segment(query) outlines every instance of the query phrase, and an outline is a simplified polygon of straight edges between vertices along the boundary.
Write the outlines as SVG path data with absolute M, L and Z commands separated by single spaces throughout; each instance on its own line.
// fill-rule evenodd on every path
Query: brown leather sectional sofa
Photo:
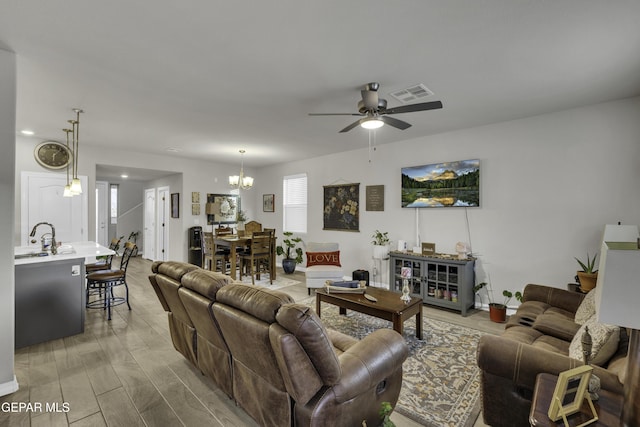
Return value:
M 582 365 L 582 361 L 569 357 L 570 344 L 581 328 L 575 321 L 577 312 L 584 298 L 584 294 L 548 286 L 529 284 L 524 289 L 523 302 L 505 326 L 505 330 L 501 336 L 485 335 L 479 341 L 477 357 L 481 375 L 482 412 L 485 424 L 496 427 L 528 426 L 533 392 L 537 374 L 545 372 L 557 375 L 561 372 Z M 600 378 L 602 389 L 621 395 L 623 390 L 624 369 L 628 345 L 627 331 L 621 327 L 617 345 L 612 356 L 594 366 L 593 373 Z
M 402 337 L 391 329 L 378 330 L 360 341 L 339 332 L 325 329 L 315 312 L 305 305 L 297 304 L 285 293 L 235 282 L 228 276 L 205 270 L 190 264 L 169 261 L 154 263 L 149 278 L 167 315 L 174 348 L 211 379 L 261 426 L 360 426 L 365 419 L 369 426 L 380 425 L 379 411 L 383 401 L 396 405 L 402 382 L 402 365 L 408 354 L 408 349 Z

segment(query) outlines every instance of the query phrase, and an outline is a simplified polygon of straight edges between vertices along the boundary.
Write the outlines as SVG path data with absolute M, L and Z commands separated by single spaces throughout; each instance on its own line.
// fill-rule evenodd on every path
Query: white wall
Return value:
M 481 159 L 481 208 L 422 209 L 418 211 L 422 241 L 435 242 L 437 252 L 454 253 L 456 241 L 467 241 L 470 233 L 474 253 L 478 256 L 478 278 L 483 281 L 489 272 L 495 293 L 503 289 L 520 290 L 527 283 L 536 282 L 564 288 L 573 278 L 578 266 L 574 258 L 597 252 L 604 225 L 608 223 L 640 224 L 640 194 L 637 188 L 640 178 L 640 97 L 611 102 L 380 146 L 374 154 L 372 165 L 368 163 L 367 136 L 362 130 L 362 149 L 261 169 L 257 175 L 255 192 L 256 204 L 264 193 L 274 193 L 276 197 L 276 213 L 259 213 L 257 220 L 277 228 L 280 239 L 282 228 L 282 176 L 303 172 L 308 173 L 309 195 L 308 233 L 303 237 L 305 241 L 336 241 L 340 243 L 343 265 L 348 273 L 358 268 L 371 269 L 372 263 L 369 243 L 374 230 L 388 231 L 394 243 L 399 239 L 406 240 L 411 247 L 415 242 L 416 230 L 415 210 L 400 208 L 400 167 L 476 158 Z M 322 231 L 322 215 L 323 185 L 348 182 L 360 183 L 360 232 Z M 385 212 L 366 212 L 365 207 L 365 186 L 385 184 Z M 465 227 L 467 213 L 470 229 Z
M 0 49 L 0 147 L 3 147 L 3 154 L 0 158 L 0 219 L 0 261 L 0 268 L 3 278 L 0 288 L 0 396 L 14 392 L 18 388 L 14 374 L 14 349 L 15 313 L 14 309 L 15 293 L 14 271 L 13 258 L 14 212 L 13 205 L 14 201 L 15 183 L 14 160 L 15 146 L 16 60 L 14 53 Z

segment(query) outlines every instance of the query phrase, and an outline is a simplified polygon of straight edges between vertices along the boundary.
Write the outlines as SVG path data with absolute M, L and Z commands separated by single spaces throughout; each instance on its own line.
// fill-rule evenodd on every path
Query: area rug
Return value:
M 479 371 L 476 364 L 476 352 L 477 344 L 483 332 L 436 320 L 423 317 L 423 341 L 415 338 L 415 318 L 404 322 L 404 337 L 409 347 L 410 355 L 403 365 L 403 384 L 395 411 L 425 426 L 469 427 L 474 425 L 480 411 L 479 392 L 480 394 Z M 390 322 L 352 311 L 343 316 L 338 313 L 338 307 L 323 303 L 321 317 L 326 327 L 337 330 L 360 339 L 377 329 L 393 327 Z M 305 299 L 304 303 L 315 309 L 315 299 Z
M 261 274 L 260 280 L 255 279 L 255 285 L 260 286 L 274 290 L 279 289 L 290 286 L 299 284 L 300 282 L 281 275 L 276 276 L 276 278 L 271 285 L 269 279 L 269 274 Z M 241 281 L 243 283 L 252 285 L 251 276 L 243 276 Z

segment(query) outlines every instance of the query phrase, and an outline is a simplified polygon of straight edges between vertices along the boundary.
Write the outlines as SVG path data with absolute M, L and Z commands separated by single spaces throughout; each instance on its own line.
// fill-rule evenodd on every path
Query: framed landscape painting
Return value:
M 480 206 L 480 161 L 476 159 L 407 167 L 402 167 L 401 172 L 401 207 L 406 208 L 469 207 L 475 207 Z

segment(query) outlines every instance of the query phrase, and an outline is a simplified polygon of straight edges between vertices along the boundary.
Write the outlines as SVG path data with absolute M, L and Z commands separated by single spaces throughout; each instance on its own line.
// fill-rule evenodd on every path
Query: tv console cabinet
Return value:
M 411 294 L 422 298 L 425 304 L 438 306 L 459 311 L 462 315 L 466 317 L 468 309 L 473 307 L 475 303 L 474 296 L 474 258 L 458 259 L 455 255 L 439 254 L 429 256 L 401 251 L 390 251 L 390 280 L 389 284 L 390 290 L 401 291 L 403 286 L 402 267 L 411 268 L 411 277 L 407 279 Z

